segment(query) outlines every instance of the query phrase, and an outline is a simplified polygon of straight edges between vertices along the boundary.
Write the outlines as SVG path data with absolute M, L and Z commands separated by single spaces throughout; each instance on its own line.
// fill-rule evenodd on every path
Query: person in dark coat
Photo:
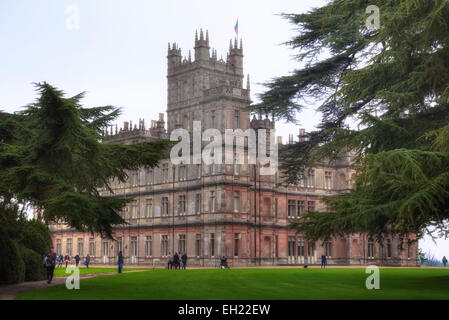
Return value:
M 48 284 L 50 284 L 53 278 L 54 271 L 56 264 L 56 254 L 53 247 L 50 247 L 50 249 L 45 258 L 44 259 L 44 263 L 47 273 Z
M 122 273 L 123 263 L 123 259 L 122 252 L 121 250 L 118 254 L 118 273 Z
M 65 257 L 64 256 L 64 261 L 66 265 L 66 269 L 68 266 L 69 261 L 70 263 L 70 257 L 67 253 Z
M 221 260 L 220 258 L 220 268 L 225 269 L 225 268 L 229 268 L 228 264 L 227 263 L 227 258 L 225 256 L 222 256 Z
M 90 256 L 88 253 L 87 256 L 85 258 L 85 264 L 88 269 L 90 261 Z
M 177 252 L 176 251 L 173 257 L 173 259 L 174 269 L 178 269 L 179 265 L 179 256 Z
M 443 257 L 442 261 L 444 266 L 445 268 L 448 262 L 447 258 L 444 256 Z
M 321 258 L 321 268 L 325 268 L 327 263 L 327 259 L 325 255 L 322 255 Z
M 181 258 L 182 262 L 182 269 L 186 270 L 184 269 L 186 269 L 186 265 L 187 261 L 188 258 L 186 253 L 184 253 Z
M 74 258 L 75 258 L 76 266 L 77 268 L 79 265 L 80 257 L 78 253 Z

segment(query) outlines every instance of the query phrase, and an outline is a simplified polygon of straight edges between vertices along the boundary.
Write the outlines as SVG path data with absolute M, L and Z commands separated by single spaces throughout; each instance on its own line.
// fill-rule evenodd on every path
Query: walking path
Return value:
M 56 285 L 65 284 L 66 280 L 66 277 L 54 277 L 50 285 L 49 283 L 48 285 L 47 280 L 37 281 L 28 281 L 15 284 L 0 286 L 0 300 L 14 300 L 15 297 L 20 294 L 38 289 Z M 117 274 L 117 272 L 111 272 L 107 273 L 101 273 L 80 275 L 80 279 L 84 279 L 91 278 L 98 276 L 109 275 Z M 140 272 L 145 270 L 132 270 L 130 271 L 123 271 L 123 273 Z

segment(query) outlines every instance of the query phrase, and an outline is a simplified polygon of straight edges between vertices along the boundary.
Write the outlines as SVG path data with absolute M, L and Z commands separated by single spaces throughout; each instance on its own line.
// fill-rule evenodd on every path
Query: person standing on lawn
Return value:
M 50 247 L 50 249 L 44 259 L 44 263 L 47 273 L 48 284 L 50 284 L 53 278 L 55 266 L 56 266 L 56 254 L 53 247 Z
M 85 264 L 88 269 L 90 261 L 90 256 L 88 253 L 85 259 Z
M 169 253 L 167 257 L 167 267 L 168 269 L 172 269 L 173 263 L 173 257 L 169 251 Z
M 447 258 L 444 256 L 443 255 L 442 263 L 443 261 L 443 265 L 445 268 L 448 262 Z
M 64 256 L 64 261 L 66 265 L 66 269 L 68 266 L 69 261 L 70 263 L 70 257 L 67 253 L 65 257 Z
M 177 269 L 179 264 L 179 257 L 177 252 L 176 251 L 173 257 L 173 261 L 174 269 Z
M 123 260 L 122 251 L 119 251 L 118 258 L 118 273 L 122 273 L 123 264 Z
M 327 259 L 325 255 L 322 255 L 321 258 L 321 268 L 325 268 L 327 264 Z
M 186 253 L 184 253 L 181 258 L 182 262 L 182 269 L 186 270 L 184 269 L 186 269 L 186 265 L 187 261 L 188 258 Z
M 80 257 L 78 253 L 75 257 L 76 267 L 80 266 L 79 265 Z

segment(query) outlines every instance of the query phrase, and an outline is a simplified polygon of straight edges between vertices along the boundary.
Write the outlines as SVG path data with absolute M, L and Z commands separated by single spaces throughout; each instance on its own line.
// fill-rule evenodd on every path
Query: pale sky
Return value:
M 166 111 L 167 88 L 166 83 L 166 59 L 168 42 L 178 42 L 184 56 L 193 49 L 195 30 L 209 30 L 210 46 L 217 49 L 218 56 L 226 57 L 230 39 L 235 37 L 234 26 L 239 19 L 239 39 L 243 38 L 244 56 L 244 74 L 250 74 L 252 100 L 257 102 L 257 94 L 265 90 L 260 84 L 277 76 L 286 75 L 300 64 L 293 59 L 294 52 L 282 43 L 289 40 L 295 33 L 294 27 L 276 14 L 305 12 L 326 2 L 322 0 L 299 1 L 295 0 L 223 1 L 201 0 L 167 1 L 70 0 L 0 0 L 0 110 L 12 112 L 33 101 L 36 97 L 32 82 L 46 81 L 71 95 L 86 91 L 85 106 L 112 105 L 123 108 L 119 123 L 131 119 L 135 124 L 139 118 L 145 118 L 147 125 L 161 113 Z M 431 250 L 438 259 L 445 255 L 449 257 L 449 240 L 439 240 L 437 246 L 427 239 L 419 243 L 424 251 Z M 321 118 L 311 107 L 299 115 L 300 126 L 311 131 Z M 277 135 L 282 135 L 285 142 L 289 133 L 297 134 L 298 126 L 277 123 Z

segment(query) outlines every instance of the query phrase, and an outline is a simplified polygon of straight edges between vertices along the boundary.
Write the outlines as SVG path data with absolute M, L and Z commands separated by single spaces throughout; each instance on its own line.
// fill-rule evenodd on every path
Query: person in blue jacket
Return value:
M 122 251 L 120 251 L 118 255 L 118 273 L 122 273 L 123 264 L 123 260 Z

